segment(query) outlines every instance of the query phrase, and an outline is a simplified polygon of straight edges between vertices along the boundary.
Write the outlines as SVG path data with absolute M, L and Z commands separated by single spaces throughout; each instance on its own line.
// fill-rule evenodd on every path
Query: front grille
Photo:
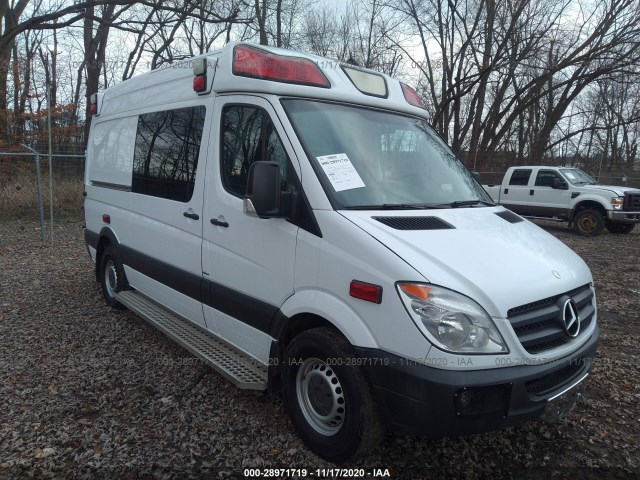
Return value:
M 538 396 L 544 396 L 549 394 L 560 388 L 579 376 L 588 366 L 583 358 L 579 358 L 571 361 L 568 365 L 556 371 L 537 379 L 527 382 L 526 386 L 528 393 Z
M 623 211 L 636 211 L 640 210 L 640 192 L 636 193 L 632 193 L 626 192 L 624 198 L 623 207 Z
M 579 338 L 591 323 L 595 314 L 595 309 L 593 305 L 594 290 L 588 284 L 565 293 L 533 302 L 510 309 L 507 313 L 507 317 L 525 350 L 532 355 L 558 348 L 573 339 L 566 333 L 564 326 L 563 311 L 566 300 L 571 299 L 575 302 L 580 320 L 580 332 L 577 338 Z

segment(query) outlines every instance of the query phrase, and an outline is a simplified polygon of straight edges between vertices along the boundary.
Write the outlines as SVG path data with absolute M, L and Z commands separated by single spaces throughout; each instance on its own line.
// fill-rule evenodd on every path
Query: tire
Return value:
M 100 282 L 104 299 L 107 305 L 115 309 L 123 309 L 126 307 L 118 302 L 115 297 L 116 293 L 127 289 L 128 287 L 123 268 L 116 251 L 110 244 L 105 249 L 101 257 L 100 268 Z
M 630 223 L 607 223 L 607 229 L 610 233 L 615 234 L 628 234 L 632 232 L 636 224 Z
M 577 213 L 573 221 L 573 225 L 576 233 L 583 236 L 592 237 L 600 235 L 603 231 L 605 227 L 605 221 L 603 215 L 598 210 L 592 209 L 583 209 Z
M 372 396 L 371 388 L 364 375 L 362 368 L 348 362 L 357 357 L 350 344 L 341 336 L 330 329 L 322 327 L 303 332 L 290 343 L 285 353 L 282 373 L 284 402 L 295 429 L 306 445 L 319 456 L 334 463 L 341 463 L 371 452 L 380 442 L 385 432 Z

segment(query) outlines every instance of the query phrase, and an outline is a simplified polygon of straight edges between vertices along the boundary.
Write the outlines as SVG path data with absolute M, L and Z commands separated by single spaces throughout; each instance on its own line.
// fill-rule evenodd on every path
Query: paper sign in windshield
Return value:
M 348 157 L 345 153 L 336 154 L 316 157 L 336 192 L 358 188 L 365 187 L 364 183 Z

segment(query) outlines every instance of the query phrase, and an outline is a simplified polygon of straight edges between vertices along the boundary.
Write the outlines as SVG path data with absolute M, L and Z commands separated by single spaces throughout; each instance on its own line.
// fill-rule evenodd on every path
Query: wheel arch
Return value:
M 104 251 L 108 245 L 113 245 L 117 249 L 120 244 L 118 238 L 111 228 L 107 227 L 103 227 L 100 232 L 98 236 L 99 240 L 98 241 L 96 252 L 96 261 L 95 263 L 96 267 L 95 269 L 96 281 L 100 282 L 100 267 L 102 259 L 102 255 Z
M 347 341 L 350 345 L 376 348 L 377 344 L 372 334 L 358 315 L 347 305 L 339 299 L 328 293 L 308 290 L 296 293 L 285 302 L 276 315 L 270 334 L 273 339 L 271 346 L 269 369 L 269 391 L 274 392 L 281 390 L 280 364 L 285 351 L 290 342 L 297 336 L 306 331 L 320 327 L 328 327 Z
M 573 221 L 578 213 L 583 210 L 588 209 L 594 209 L 600 212 L 606 219 L 606 214 L 607 210 L 603 203 L 597 200 L 589 199 L 584 199 L 576 204 L 571 212 L 571 221 Z
M 321 291 L 303 290 L 288 298 L 280 309 L 282 319 L 272 331 L 272 337 L 279 341 L 283 340 L 289 341 L 296 335 L 306 330 L 320 326 L 327 326 L 335 329 L 348 340 L 351 345 L 363 347 L 378 348 L 377 343 L 372 333 L 361 317 L 348 305 L 343 301 L 330 293 Z

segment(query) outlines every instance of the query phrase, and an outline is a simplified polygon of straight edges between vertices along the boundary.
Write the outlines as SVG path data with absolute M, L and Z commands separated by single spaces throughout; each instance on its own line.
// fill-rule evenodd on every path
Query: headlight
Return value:
M 613 197 L 610 202 L 613 208 L 617 210 L 622 209 L 622 208 L 624 201 L 624 197 Z
M 420 329 L 424 332 L 428 340 L 441 349 L 454 353 L 482 353 L 487 354 L 508 353 L 505 343 L 492 320 L 484 310 L 475 302 L 469 298 L 447 289 L 426 284 L 408 283 L 398 283 L 397 288 L 400 296 L 409 314 Z

